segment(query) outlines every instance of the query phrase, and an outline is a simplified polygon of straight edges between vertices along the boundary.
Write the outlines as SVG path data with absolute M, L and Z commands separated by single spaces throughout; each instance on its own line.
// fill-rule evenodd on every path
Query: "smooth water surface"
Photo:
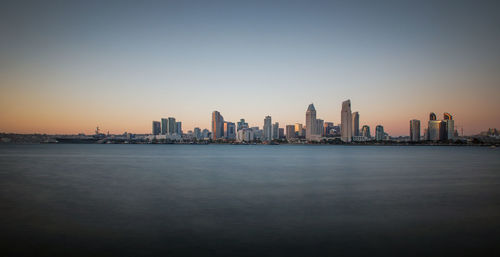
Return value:
M 480 147 L 369 146 L 317 146 L 295 145 L 266 146 L 212 145 L 0 145 L 0 256 L 319 256 L 404 256 L 483 255 L 492 256 L 500 254 L 500 150 Z

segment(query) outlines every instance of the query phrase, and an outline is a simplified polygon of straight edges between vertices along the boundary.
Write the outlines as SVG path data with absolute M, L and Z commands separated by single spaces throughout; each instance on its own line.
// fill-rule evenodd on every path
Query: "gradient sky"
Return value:
M 183 122 L 184 132 L 195 127 L 209 128 L 212 110 L 217 110 L 230 122 L 244 118 L 253 126 L 262 126 L 264 117 L 268 114 L 283 127 L 288 124 L 304 123 L 307 105 L 314 102 L 319 118 L 336 123 L 340 122 L 341 101 L 351 99 L 353 111 L 360 111 L 360 124 L 374 126 L 381 123 L 390 135 L 408 135 L 409 119 L 420 119 L 425 127 L 431 110 L 441 118 L 444 111 L 454 115 L 455 124 L 467 134 L 474 134 L 492 127 L 500 128 L 500 7 L 497 2 L 467 1 L 212 1 L 201 1 L 79 1 L 17 1 L 2 3 L 0 10 L 0 132 L 34 133 L 92 133 L 96 125 L 111 133 L 151 133 L 151 120 L 158 120 L 162 117 L 174 117 Z

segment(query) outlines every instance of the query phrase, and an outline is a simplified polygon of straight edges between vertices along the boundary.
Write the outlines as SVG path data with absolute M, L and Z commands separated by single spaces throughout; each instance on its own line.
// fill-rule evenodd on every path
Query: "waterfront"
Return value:
M 359 255 L 440 256 L 447 254 L 466 255 L 492 255 L 499 252 L 498 239 L 500 228 L 500 150 L 482 147 L 374 146 L 248 145 L 41 145 L 0 145 L 0 169 L 1 245 L 5 256 L 167 256 L 207 255 L 216 256 L 349 256 Z

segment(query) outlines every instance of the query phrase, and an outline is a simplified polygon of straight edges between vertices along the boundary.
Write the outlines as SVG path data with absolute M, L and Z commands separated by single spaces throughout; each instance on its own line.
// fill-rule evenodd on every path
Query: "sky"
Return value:
M 360 125 L 383 125 L 386 132 L 393 136 L 408 135 L 410 119 L 420 119 L 425 128 L 431 111 L 441 118 L 444 112 L 452 113 L 458 129 L 466 134 L 475 134 L 493 127 L 500 128 L 500 5 L 492 1 L 206 1 L 6 1 L 0 9 L 0 132 L 64 134 L 83 133 L 91 134 L 97 125 L 106 133 L 151 133 L 151 122 L 169 116 L 182 121 L 184 132 L 197 127 L 210 128 L 212 110 L 219 110 L 226 120 L 235 122 L 244 117 L 250 125 L 262 127 L 265 115 L 269 115 L 281 126 L 305 122 L 305 113 L 309 103 L 315 103 L 317 117 L 336 124 L 340 122 L 341 102 L 351 99 L 352 111 L 360 112 Z

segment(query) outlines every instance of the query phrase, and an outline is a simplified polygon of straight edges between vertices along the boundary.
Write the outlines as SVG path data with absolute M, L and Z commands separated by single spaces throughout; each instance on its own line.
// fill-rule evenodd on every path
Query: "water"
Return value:
M 324 256 L 388 256 L 499 255 L 500 249 L 500 150 L 476 147 L 314 146 L 149 145 L 0 145 L 0 256 Z

